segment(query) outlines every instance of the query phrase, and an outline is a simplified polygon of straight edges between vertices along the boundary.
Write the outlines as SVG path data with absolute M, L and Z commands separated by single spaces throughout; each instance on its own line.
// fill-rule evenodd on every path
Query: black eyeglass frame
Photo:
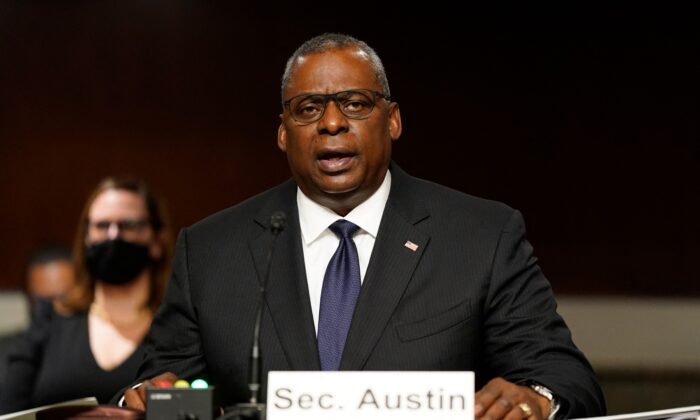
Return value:
M 288 110 L 292 119 L 298 123 L 305 125 L 319 121 L 324 115 L 327 108 L 328 101 L 332 99 L 336 104 L 343 115 L 348 118 L 358 120 L 364 119 L 368 118 L 376 106 L 377 98 L 381 98 L 389 102 L 391 101 L 390 96 L 374 90 L 368 89 L 350 89 L 348 90 L 325 94 L 304 94 L 298 95 L 283 101 L 283 107 Z M 359 117 L 346 114 L 339 102 L 338 95 L 346 94 L 356 92 L 372 98 L 371 108 L 366 115 Z M 307 98 L 310 97 L 315 97 L 322 98 L 323 110 L 313 120 L 305 121 L 301 121 L 296 118 L 295 117 L 290 106 L 291 102 L 299 98 Z
M 112 221 L 102 220 L 96 221 L 88 220 L 87 222 L 88 228 L 95 229 L 99 231 L 108 231 L 112 224 L 117 225 L 119 231 L 136 231 L 144 228 L 150 225 L 150 221 L 147 219 L 122 219 L 124 220 Z

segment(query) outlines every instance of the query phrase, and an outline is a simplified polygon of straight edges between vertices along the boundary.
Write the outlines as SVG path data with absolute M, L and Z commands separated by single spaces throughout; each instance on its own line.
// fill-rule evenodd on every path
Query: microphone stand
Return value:
M 249 382 L 250 398 L 248 402 L 244 403 L 239 403 L 227 410 L 227 413 L 217 419 L 222 420 L 227 419 L 236 420 L 265 420 L 266 416 L 266 407 L 264 403 L 259 402 L 261 388 L 262 366 L 261 361 L 260 338 L 260 332 L 264 308 L 266 287 L 268 282 L 271 269 L 271 262 L 278 236 L 283 231 L 286 226 L 286 216 L 283 212 L 279 211 L 271 215 L 270 228 L 273 238 L 267 257 L 266 275 L 259 289 L 258 301 L 250 359 Z

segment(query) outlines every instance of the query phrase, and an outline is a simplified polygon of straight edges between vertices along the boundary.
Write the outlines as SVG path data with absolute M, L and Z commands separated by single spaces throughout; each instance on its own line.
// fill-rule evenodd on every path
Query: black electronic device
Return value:
M 148 387 L 146 390 L 146 420 L 211 420 L 216 417 L 213 412 L 214 403 L 213 398 L 213 387 L 204 389 L 169 387 Z

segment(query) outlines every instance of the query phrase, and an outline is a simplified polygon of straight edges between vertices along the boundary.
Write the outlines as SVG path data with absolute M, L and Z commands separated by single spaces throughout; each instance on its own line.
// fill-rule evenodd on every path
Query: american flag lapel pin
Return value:
M 418 249 L 419 245 L 416 244 L 411 241 L 406 241 L 404 245 L 407 248 L 414 252 Z

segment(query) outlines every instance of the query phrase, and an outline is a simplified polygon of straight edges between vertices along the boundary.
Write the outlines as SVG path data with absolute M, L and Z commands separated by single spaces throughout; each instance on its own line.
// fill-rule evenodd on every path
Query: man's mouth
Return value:
M 325 172 L 336 172 L 343 171 L 349 168 L 355 155 L 355 153 L 334 151 L 329 151 L 320 153 L 317 158 L 322 170 Z

